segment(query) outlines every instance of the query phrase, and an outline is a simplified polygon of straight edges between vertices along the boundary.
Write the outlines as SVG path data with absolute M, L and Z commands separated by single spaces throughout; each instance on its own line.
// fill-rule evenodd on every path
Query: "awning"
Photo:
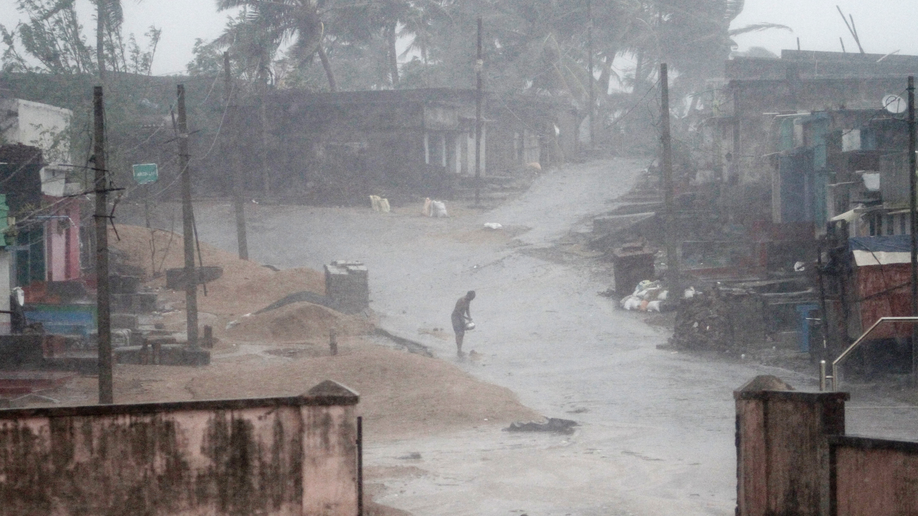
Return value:
M 852 251 L 859 250 L 869 252 L 884 252 L 903 253 L 910 254 L 911 250 L 911 235 L 888 235 L 886 236 L 858 237 L 853 237 L 848 240 L 849 246 Z
M 840 214 L 830 219 L 831 222 L 844 221 L 850 224 L 852 222 L 857 219 L 860 215 L 855 212 L 857 211 L 853 209 L 846 212 Z
M 911 252 L 898 252 L 878 251 L 874 252 L 859 250 L 853 250 L 853 255 L 856 265 L 860 267 L 869 266 L 899 264 L 906 264 L 911 262 Z

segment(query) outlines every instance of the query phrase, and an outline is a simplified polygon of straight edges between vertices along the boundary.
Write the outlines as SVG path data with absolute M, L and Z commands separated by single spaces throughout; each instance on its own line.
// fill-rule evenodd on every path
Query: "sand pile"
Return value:
M 373 329 L 371 324 L 361 317 L 345 315 L 325 307 L 305 302 L 298 302 L 262 313 L 238 318 L 226 331 L 227 338 L 242 341 L 299 341 L 308 340 L 312 336 L 320 336 L 327 337 L 333 328 L 339 336 L 363 334 Z
M 480 381 L 461 371 L 449 362 L 377 346 L 355 337 L 341 340 L 338 356 L 329 356 L 326 348 L 321 355 L 292 358 L 247 354 L 216 357 L 209 367 L 157 367 L 133 365 L 117 365 L 115 369 L 115 403 L 180 401 L 300 395 L 325 379 L 332 379 L 353 389 L 360 394 L 358 413 L 364 417 L 365 434 L 369 440 L 403 439 L 440 432 L 482 426 L 507 427 L 511 422 L 538 420 L 540 416 L 520 403 L 511 390 Z M 97 380 L 93 377 L 80 377 L 50 395 L 66 404 L 92 404 L 97 396 Z
M 235 254 L 201 243 L 201 255 L 204 266 L 221 266 L 224 276 L 206 285 L 207 295 L 203 295 L 203 289 L 199 290 L 198 305 L 200 310 L 220 315 L 241 315 L 257 311 L 290 294 L 303 291 L 309 291 L 324 295 L 324 274 L 309 268 L 296 268 L 277 271 L 253 262 L 240 260 Z M 154 287 L 165 287 L 165 269 L 184 267 L 184 253 L 181 235 L 166 231 L 125 225 L 117 225 L 117 239 L 114 230 L 109 230 L 110 246 L 117 250 L 127 265 L 141 269 L 148 285 Z
M 326 379 L 334 380 L 355 390 L 362 396 L 357 411 L 364 416 L 367 434 L 379 438 L 427 434 L 452 429 L 491 424 L 506 425 L 513 421 L 538 419 L 538 415 L 520 404 L 514 394 L 507 389 L 479 381 L 447 362 L 401 351 L 388 349 L 354 340 L 343 341 L 338 355 L 289 360 L 278 363 L 250 360 L 242 367 L 237 364 L 214 364 L 188 383 L 186 389 L 196 399 L 297 395 Z

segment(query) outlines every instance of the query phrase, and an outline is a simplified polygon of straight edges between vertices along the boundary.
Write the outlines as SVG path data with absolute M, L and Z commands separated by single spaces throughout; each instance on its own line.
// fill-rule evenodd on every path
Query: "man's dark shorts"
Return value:
M 455 333 L 459 334 L 465 332 L 465 323 L 464 319 L 461 315 L 453 313 L 451 317 L 452 323 L 453 328 Z

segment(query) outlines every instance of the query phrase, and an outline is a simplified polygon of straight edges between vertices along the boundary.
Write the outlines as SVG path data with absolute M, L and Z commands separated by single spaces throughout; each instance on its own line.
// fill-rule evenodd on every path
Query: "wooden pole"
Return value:
M 272 195 L 271 186 L 271 176 L 268 161 L 268 130 L 267 126 L 268 122 L 266 107 L 267 101 L 267 85 L 263 80 L 259 80 L 259 86 L 260 92 L 259 117 L 261 125 L 261 145 L 259 149 L 262 179 L 262 186 L 265 199 L 269 199 Z
M 234 208 L 236 224 L 238 255 L 241 260 L 248 260 L 246 225 L 243 197 L 244 188 L 243 183 L 244 176 L 241 167 L 233 160 L 229 160 L 230 165 L 233 169 L 233 186 Z M 226 110 L 230 114 L 225 122 L 230 126 L 232 138 L 228 145 L 237 145 L 236 136 L 237 120 L 231 106 L 232 83 L 229 53 L 225 51 L 224 56 L 225 94 Z
M 188 345 L 196 350 L 198 346 L 197 280 L 197 274 L 195 269 L 194 248 L 194 229 L 191 196 L 192 191 L 189 165 L 188 136 L 185 105 L 185 93 L 184 86 L 180 84 L 177 88 L 178 96 L 178 133 L 180 171 L 182 183 L 182 197 L 184 256 L 184 276 L 186 287 L 187 337 Z
M 96 52 L 98 71 L 100 82 L 103 86 L 105 83 L 105 70 L 104 47 L 104 36 L 106 15 L 105 14 L 105 1 L 101 0 L 97 0 L 97 14 L 96 41 L 97 45 Z
M 478 16 L 477 23 L 477 58 L 475 66 L 477 77 L 476 100 L 476 119 L 475 142 L 475 205 L 480 206 L 481 160 L 482 118 L 482 89 L 483 91 L 482 76 L 483 61 L 482 54 L 482 18 Z
M 667 63 L 660 63 L 660 79 L 662 91 L 661 98 L 662 156 L 662 166 L 666 220 L 666 229 L 667 283 L 671 294 L 676 295 L 676 299 L 680 299 L 679 290 L 680 286 L 679 269 L 676 242 L 674 203 L 674 189 L 672 173 L 672 159 L 669 102 Z
M 94 216 L 96 239 L 97 312 L 98 356 L 99 378 L 99 404 L 113 404 L 113 384 L 112 361 L 110 291 L 107 229 L 108 219 L 106 162 L 105 155 L 103 86 L 95 86 L 94 91 L 94 134 L 95 138 L 94 151 L 94 170 L 95 212 Z
M 594 86 L 594 81 L 593 40 L 593 20 L 592 15 L 591 0 L 588 0 L 587 4 L 588 16 L 588 62 L 589 74 L 588 78 L 589 90 L 589 127 L 590 149 L 595 150 L 594 123 L 595 97 Z
M 910 198 L 911 258 L 911 307 L 913 316 L 918 315 L 918 215 L 916 215 L 916 194 L 918 194 L 918 187 L 916 187 L 916 130 L 914 84 L 914 76 L 909 76 L 907 89 L 908 95 L 908 130 L 909 134 L 908 147 L 908 160 L 909 172 Z M 911 367 L 913 384 L 918 385 L 918 325 L 912 325 L 912 362 Z

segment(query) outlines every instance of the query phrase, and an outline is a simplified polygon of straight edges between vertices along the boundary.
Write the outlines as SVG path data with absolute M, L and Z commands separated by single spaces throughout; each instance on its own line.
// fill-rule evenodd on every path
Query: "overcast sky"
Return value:
M 764 22 L 788 25 L 794 32 L 773 30 L 739 36 L 736 40 L 741 51 L 753 46 L 761 46 L 779 55 L 781 49 L 797 47 L 797 37 L 803 50 L 841 51 L 841 38 L 848 52 L 857 52 L 857 47 L 836 8 L 836 4 L 847 14 L 852 14 L 864 52 L 882 54 L 898 51 L 903 54 L 918 55 L 918 30 L 914 29 L 915 0 L 746 0 L 744 12 L 733 22 L 733 28 Z M 214 0 L 122 0 L 125 13 L 125 33 L 133 32 L 139 39 L 151 24 L 163 30 L 162 38 L 154 61 L 153 72 L 158 75 L 183 73 L 190 59 L 194 40 L 200 38 L 207 40 L 215 38 L 224 29 L 226 13 L 217 13 Z M 0 22 L 9 28 L 15 25 L 18 15 L 11 0 L 0 0 Z M 76 0 L 86 30 L 91 30 L 93 23 L 89 0 Z

